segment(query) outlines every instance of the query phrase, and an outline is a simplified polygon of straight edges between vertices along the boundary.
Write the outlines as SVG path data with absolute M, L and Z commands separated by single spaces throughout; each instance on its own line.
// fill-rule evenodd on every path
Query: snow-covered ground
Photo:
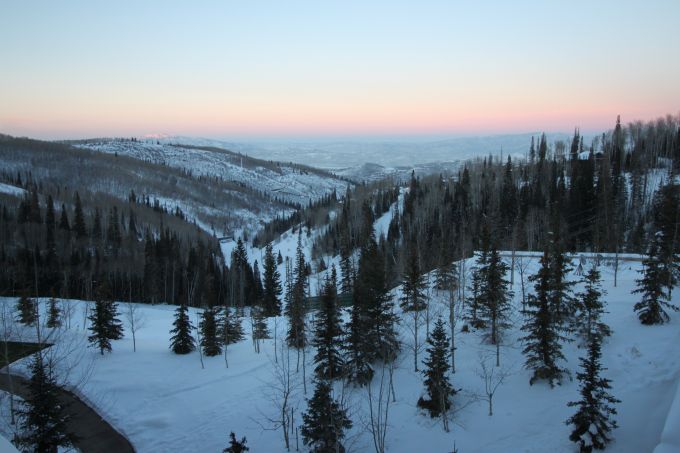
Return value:
M 276 409 L 269 395 L 274 383 L 274 340 L 265 341 L 260 354 L 256 354 L 249 338 L 228 348 L 228 368 L 223 357 L 205 358 L 203 370 L 197 352 L 184 356 L 173 355 L 168 348 L 174 306 L 138 306 L 145 319 L 145 327 L 137 332 L 137 352 L 133 352 L 131 335 L 113 343 L 113 353 L 100 356 L 98 352 L 85 346 L 83 324 L 85 302 L 67 301 L 74 309 L 69 330 L 61 335 L 79 355 L 80 368 L 72 370 L 73 380 L 88 374 L 90 379 L 77 390 L 96 406 L 104 416 L 125 433 L 140 452 L 220 451 L 226 444 L 229 430 L 247 438 L 252 451 L 285 452 L 281 430 L 273 430 L 268 418 L 276 417 Z M 565 403 L 578 399 L 578 382 L 567 380 L 552 390 L 545 384 L 528 385 L 530 373 L 523 369 L 524 360 L 518 340 L 521 315 L 516 312 L 501 349 L 501 367 L 511 373 L 494 398 L 494 416 L 487 416 L 487 404 L 478 397 L 483 394 L 483 380 L 477 375 L 482 358 L 492 362 L 493 349 L 484 343 L 482 332 L 456 333 L 456 373 L 451 376 L 454 386 L 461 390 L 455 397 L 454 422 L 449 433 L 444 431 L 439 420 L 432 420 L 418 410 L 415 403 L 423 390 L 422 375 L 413 371 L 412 340 L 405 318 L 401 329 L 404 346 L 394 378 L 397 401 L 390 407 L 387 452 L 449 452 L 455 443 L 460 452 L 513 452 L 576 451 L 568 439 L 569 427 L 563 423 L 573 412 Z M 640 263 L 626 262 L 619 270 L 617 287 L 613 287 L 613 269 L 601 268 L 609 313 L 604 317 L 615 333 L 603 346 L 604 375 L 612 380 L 613 395 L 622 400 L 617 418 L 620 427 L 614 433 L 615 441 L 608 450 L 622 453 L 652 451 L 662 440 L 670 446 L 661 452 L 673 451 L 680 427 L 672 420 L 677 420 L 677 398 L 680 363 L 676 345 L 680 344 L 680 316 L 675 314 L 668 325 L 649 327 L 640 325 L 632 309 L 637 296 L 631 294 Z M 347 402 L 354 425 L 347 436 L 348 451 L 373 451 L 371 436 L 366 428 L 368 413 L 366 389 L 348 389 Z M 565 346 L 566 365 L 575 376 L 582 351 L 573 343 Z M 431 314 L 448 314 L 445 295 L 431 291 Z M 306 406 L 301 387 L 292 398 L 297 425 Z M 515 273 L 515 308 L 521 304 L 521 278 Z M 278 343 L 285 332 L 285 318 L 278 318 Z M 527 270 L 530 275 L 537 269 L 537 259 L 531 258 Z M 0 303 L 13 304 L 15 299 L 3 298 Z M 197 310 L 192 310 L 192 318 L 196 324 Z M 283 244 L 290 249 L 293 237 Z M 306 368 L 309 381 L 312 366 Z M 23 331 L 24 339 L 33 331 Z M 312 392 L 308 381 L 307 398 Z M 677 290 L 673 300 L 680 302 Z M 249 333 L 248 319 L 243 323 Z M 302 371 L 295 376 L 301 382 Z
M 25 190 L 19 187 L 18 187 L 4 183 L 0 183 L 0 193 L 12 195 L 17 196 L 21 196 L 25 194 Z

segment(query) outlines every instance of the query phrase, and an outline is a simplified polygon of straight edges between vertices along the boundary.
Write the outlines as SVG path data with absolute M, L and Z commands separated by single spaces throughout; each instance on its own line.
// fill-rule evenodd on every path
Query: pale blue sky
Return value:
M 651 118 L 680 110 L 680 0 L 626 1 L 239 1 L 0 1 L 0 132 L 45 137 L 62 137 L 162 133 L 222 137 L 405 135 L 516 132 L 532 130 L 571 130 L 575 125 L 589 131 L 609 127 L 619 113 L 627 120 Z

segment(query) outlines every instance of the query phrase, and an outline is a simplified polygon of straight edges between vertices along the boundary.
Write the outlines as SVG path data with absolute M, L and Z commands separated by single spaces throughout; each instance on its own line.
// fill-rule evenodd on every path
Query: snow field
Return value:
M 222 451 L 230 429 L 247 438 L 252 451 L 285 452 L 281 430 L 273 430 L 267 418 L 276 417 L 276 408 L 269 396 L 274 385 L 274 340 L 266 340 L 257 355 L 249 338 L 249 319 L 243 319 L 248 339 L 227 349 L 228 369 L 223 356 L 204 359 L 205 369 L 201 368 L 198 351 L 183 357 L 169 351 L 169 336 L 175 307 L 139 305 L 146 324 L 137 334 L 137 353 L 133 352 L 130 332 L 122 340 L 113 342 L 113 353 L 102 356 L 96 350 L 86 347 L 83 314 L 89 303 L 70 301 L 75 308 L 71 328 L 65 334 L 81 358 L 70 376 L 90 375 L 86 383 L 78 389 L 113 425 L 125 432 L 139 452 Z M 494 398 L 494 415 L 489 418 L 487 402 L 481 400 L 483 381 L 477 374 L 483 356 L 493 365 L 495 349 L 484 342 L 483 332 L 461 333 L 459 322 L 456 335 L 456 373 L 451 375 L 453 386 L 461 391 L 455 396 L 452 429 L 446 434 L 439 420 L 430 419 L 415 407 L 423 388 L 421 373 L 413 372 L 412 337 L 407 327 L 409 318 L 403 318 L 400 330 L 404 346 L 393 377 L 397 401 L 390 406 L 387 452 L 450 452 L 455 444 L 461 452 L 516 452 L 577 451 L 568 438 L 570 428 L 563 423 L 574 411 L 565 404 L 578 398 L 578 382 L 567 380 L 552 390 L 543 382 L 530 386 L 519 341 L 522 316 L 515 310 L 512 328 L 507 332 L 501 350 L 501 368 L 511 373 Z M 680 375 L 680 358 L 676 352 L 680 339 L 680 324 L 677 313 L 666 326 L 642 327 L 632 310 L 637 295 L 631 295 L 639 264 L 631 261 L 620 267 L 617 286 L 613 286 L 613 269 L 601 267 L 608 311 L 604 319 L 615 331 L 603 346 L 604 376 L 612 380 L 612 394 L 623 402 L 617 406 L 619 428 L 613 432 L 615 440 L 608 450 L 626 453 L 651 451 L 661 442 L 662 430 L 665 443 L 677 438 L 679 428 L 667 420 Z M 368 416 L 366 389 L 344 388 L 346 403 L 355 426 L 347 433 L 347 451 L 373 451 L 372 439 L 366 428 Z M 581 351 L 575 342 L 565 345 L 566 366 L 575 376 Z M 431 313 L 433 320 L 438 312 L 447 317 L 446 296 L 432 291 Z M 291 398 L 297 426 L 307 405 L 301 387 Z M 307 397 L 311 396 L 312 350 L 306 352 Z M 292 256 L 298 236 L 281 240 L 282 254 Z M 520 278 L 515 273 L 515 307 L 521 304 Z M 285 332 L 285 318 L 277 318 L 279 343 Z M 199 310 L 191 309 L 192 322 L 196 324 Z M 538 268 L 534 259 L 528 269 L 530 275 Z M 338 382 L 335 396 L 341 396 L 343 386 Z M 3 298 L 0 303 L 15 304 L 15 299 Z M 118 305 L 124 320 L 125 303 Z M 292 362 L 296 363 L 296 351 L 290 351 Z M 270 319 L 270 328 L 274 331 L 274 319 Z M 302 370 L 295 377 L 301 383 Z M 394 290 L 395 302 L 400 291 Z M 374 381 L 374 394 L 379 382 Z

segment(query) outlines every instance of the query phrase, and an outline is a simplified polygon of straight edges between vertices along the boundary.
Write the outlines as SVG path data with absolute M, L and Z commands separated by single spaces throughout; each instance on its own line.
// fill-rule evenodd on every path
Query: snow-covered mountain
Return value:
M 72 143 L 77 147 L 94 151 L 126 156 L 153 163 L 181 169 L 195 176 L 217 177 L 223 180 L 237 183 L 283 201 L 304 205 L 334 191 L 343 192 L 350 182 L 327 171 L 299 164 L 277 162 L 254 158 L 244 154 L 213 146 L 170 143 L 169 139 L 143 139 L 139 140 L 125 139 L 94 139 Z

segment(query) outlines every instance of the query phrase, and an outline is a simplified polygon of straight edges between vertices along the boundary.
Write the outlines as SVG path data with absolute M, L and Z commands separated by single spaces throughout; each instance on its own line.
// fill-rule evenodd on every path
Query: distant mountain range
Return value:
M 154 143 L 175 144 L 216 147 L 262 159 L 303 164 L 330 170 L 339 175 L 356 181 L 373 180 L 388 176 L 400 176 L 413 170 L 421 174 L 447 170 L 451 171 L 456 170 L 460 162 L 472 158 L 492 154 L 496 156 L 501 154 L 522 157 L 528 153 L 532 137 L 539 138 L 541 133 L 531 133 L 460 137 L 442 140 L 422 141 L 299 141 L 261 142 L 255 141 L 241 142 L 181 136 L 170 136 L 155 134 L 145 139 Z M 569 133 L 547 133 L 547 138 L 550 145 L 561 140 L 568 145 L 573 137 Z M 586 144 L 594 136 L 585 134 Z

